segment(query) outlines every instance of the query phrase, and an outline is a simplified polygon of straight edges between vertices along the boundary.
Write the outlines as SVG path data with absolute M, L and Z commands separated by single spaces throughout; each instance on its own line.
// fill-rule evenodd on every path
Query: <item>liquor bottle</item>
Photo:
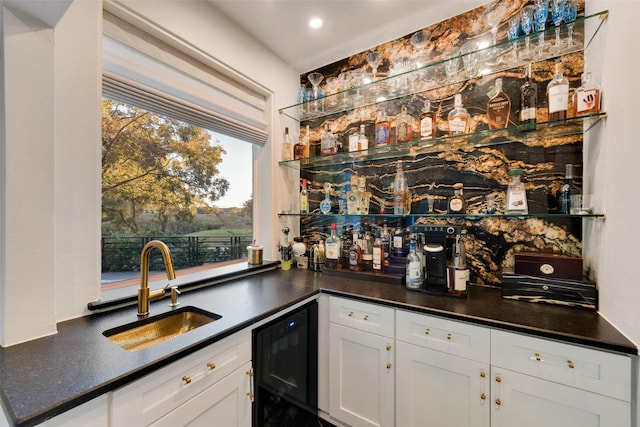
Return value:
M 448 115 L 449 135 L 460 135 L 468 133 L 469 129 L 469 122 L 470 118 L 468 112 L 463 106 L 462 101 L 461 94 L 456 94 L 454 98 L 454 108 L 450 111 Z
M 394 181 L 394 215 L 403 215 L 407 213 L 407 181 L 405 175 L 403 171 L 402 160 L 397 160 L 397 169 Z
M 302 131 L 299 137 L 298 143 L 295 144 L 293 149 L 294 159 L 299 159 L 308 157 L 308 153 L 309 131 L 309 126 L 307 126 L 307 132 L 303 136 Z
M 382 240 L 380 235 L 377 235 L 374 241 L 373 248 L 373 252 L 372 269 L 375 274 L 379 274 L 383 273 L 384 263 L 384 248 Z
M 331 212 L 331 201 L 330 196 L 331 184 L 327 182 L 326 182 L 323 187 L 325 191 L 325 197 L 320 203 L 320 210 L 322 214 L 327 214 Z
M 290 137 L 289 132 L 289 128 L 285 126 L 285 130 L 284 139 L 282 145 L 282 160 L 284 161 L 293 159 L 292 158 L 292 146 Z
M 569 83 L 562 73 L 562 64 L 558 61 L 555 65 L 555 72 L 552 79 L 547 86 L 547 93 L 549 117 L 549 121 L 560 120 L 567 118 L 567 113 L 569 97 Z
M 365 125 L 361 123 L 360 127 L 360 131 L 358 135 L 358 139 L 357 146 L 358 151 L 363 150 L 367 150 L 369 147 L 368 140 L 365 134 Z
M 280 265 L 282 270 L 290 270 L 291 266 L 292 252 L 291 244 L 288 239 L 288 234 L 290 230 L 288 227 L 285 227 L 281 230 L 283 234 L 283 241 L 279 247 L 281 264 Z
M 359 132 L 360 131 L 356 132 L 351 131 L 348 136 L 348 150 L 349 152 L 353 152 L 358 151 Z
M 462 230 L 460 234 L 456 234 L 453 250 L 453 260 L 452 264 L 449 268 L 449 283 L 448 292 L 453 295 L 460 296 L 467 296 L 467 284 L 469 277 L 469 271 L 466 265 L 466 252 L 464 240 L 464 235 L 466 234 L 466 230 Z
M 391 236 L 389 232 L 387 219 L 383 221 L 383 227 L 380 238 L 381 238 L 383 249 L 383 265 L 386 266 L 390 265 L 390 261 L 389 259 L 391 251 Z
M 326 262 L 325 264 L 326 268 L 335 269 L 339 268 L 340 264 L 341 250 L 340 245 L 340 241 L 336 234 L 336 225 L 334 222 L 331 226 L 331 230 L 330 235 L 326 240 L 325 244 Z
M 495 88 L 489 93 L 492 95 L 487 105 L 487 115 L 489 127 L 491 129 L 500 129 L 508 127 L 511 106 L 511 102 L 508 96 L 503 90 L 503 81 L 501 77 L 495 80 Z
M 565 164 L 565 177 L 562 185 L 559 192 L 558 202 L 561 214 L 571 214 L 571 196 L 581 194 L 581 190 L 575 185 L 574 178 L 573 164 Z
M 424 104 L 423 110 L 419 117 L 420 129 L 420 140 L 435 138 L 436 122 L 436 113 L 431 110 L 431 103 L 429 99 L 425 99 Z
M 523 173 L 522 169 L 511 169 L 508 174 L 512 177 L 512 181 L 509 184 L 507 190 L 507 205 L 505 211 L 508 214 L 528 214 L 528 206 L 525 187 L 521 181 L 521 177 Z
M 405 286 L 409 289 L 417 290 L 421 288 L 423 280 L 423 275 L 421 265 L 421 261 L 416 251 L 416 242 L 413 238 L 410 242 L 409 251 L 406 262 L 406 279 Z
M 448 200 L 448 213 L 453 214 L 466 214 L 466 201 L 464 197 L 463 187 L 463 183 L 457 183 L 453 185 L 454 193 Z
M 342 256 L 341 265 L 342 268 L 348 268 L 349 264 L 349 251 L 352 245 L 352 230 L 348 230 L 346 225 L 342 225 L 341 248 Z
M 306 179 L 302 179 L 302 187 L 300 191 L 300 213 L 308 213 L 309 211 L 309 202 L 308 198 L 307 181 Z
M 354 235 L 351 248 L 349 250 L 349 261 L 348 266 L 351 271 L 360 271 L 362 263 L 362 250 L 360 246 L 357 241 L 355 234 Z
M 383 108 L 379 114 L 375 126 L 375 145 L 377 146 L 390 145 L 390 123 L 387 117 L 385 110 Z
M 373 248 L 374 240 L 371 231 L 370 225 L 367 223 L 364 227 L 363 237 L 361 246 L 362 252 L 362 269 L 365 271 L 373 271 Z
M 404 143 L 409 142 L 413 139 L 412 126 L 412 119 L 407 112 L 407 108 L 405 104 L 401 108 L 401 113 L 396 119 L 395 129 L 396 131 L 396 143 Z
M 398 220 L 398 225 L 394 231 L 394 234 L 392 240 L 392 255 L 396 257 L 402 257 L 406 256 L 407 252 L 405 244 L 405 231 L 402 219 Z
M 600 112 L 600 106 L 601 92 L 597 85 L 591 82 L 591 73 L 582 73 L 581 79 L 582 83 L 573 94 L 573 114 L 574 116 L 591 114 Z
M 535 129 L 537 120 L 537 85 L 531 78 L 531 64 L 528 64 L 526 68 L 526 79 L 520 88 L 520 123 L 525 126 L 526 131 Z
M 331 131 L 331 127 L 327 124 L 325 128 L 325 133 L 321 140 L 321 155 L 331 155 L 337 153 L 337 144 L 335 135 Z

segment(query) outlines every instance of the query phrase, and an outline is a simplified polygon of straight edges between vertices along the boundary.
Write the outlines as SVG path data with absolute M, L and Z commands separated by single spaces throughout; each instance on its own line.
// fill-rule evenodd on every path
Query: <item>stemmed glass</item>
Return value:
M 324 77 L 321 73 L 315 72 L 311 72 L 307 77 L 310 83 L 312 84 L 313 88 L 314 108 L 317 113 L 318 109 L 318 106 L 317 101 L 319 97 L 319 85 L 323 79 Z
M 535 17 L 536 29 L 539 33 L 538 38 L 538 48 L 541 55 L 544 48 L 545 43 L 544 36 L 545 38 L 544 32 L 546 28 L 546 22 L 549 14 L 549 10 L 548 0 L 535 0 L 534 6 L 535 8 Z
M 508 4 L 500 0 L 495 0 L 490 4 L 488 5 L 483 13 L 482 17 L 484 21 L 491 29 L 493 47 L 491 50 L 491 55 L 495 58 L 497 55 L 497 49 L 495 46 L 497 43 L 497 38 L 498 26 L 502 21 L 505 15 L 508 10 Z
M 512 48 L 512 54 L 513 62 L 517 61 L 517 39 L 520 33 L 520 15 L 515 15 L 509 19 L 508 24 L 508 38 L 511 42 Z
M 578 0 L 566 0 L 564 11 L 564 20 L 567 24 L 568 32 L 568 36 L 567 43 L 568 47 L 573 47 L 573 29 L 574 23 L 577 17 L 577 6 Z
M 431 37 L 431 32 L 427 30 L 421 30 L 414 33 L 411 37 L 410 41 L 413 46 L 417 51 L 417 56 L 415 66 L 416 68 L 420 68 L 422 65 L 421 60 L 423 53 L 425 47 Z
M 445 64 L 445 71 L 449 82 L 454 82 L 457 76 L 459 68 L 460 56 L 460 50 L 456 48 L 452 48 L 451 50 L 447 52 L 444 56 Z
M 375 51 L 372 51 L 374 52 L 370 52 L 366 57 L 366 60 L 372 70 L 372 76 L 374 82 L 376 79 L 377 72 L 377 68 L 381 65 L 382 61 L 379 54 Z
M 521 26 L 523 32 L 527 37 L 525 39 L 525 50 L 524 54 L 526 58 L 530 56 L 530 39 L 528 36 L 533 30 L 533 22 L 534 6 L 527 6 L 522 9 L 520 14 Z
M 563 20 L 565 15 L 565 0 L 551 0 L 551 10 L 552 20 L 554 24 L 555 28 L 555 50 L 559 52 L 562 48 L 561 44 L 560 35 L 560 27 L 559 27 Z
M 476 77 L 478 73 L 478 63 L 477 52 L 474 52 L 477 50 L 478 46 L 477 42 L 472 41 L 468 41 L 461 46 L 460 50 L 467 78 L 471 79 Z

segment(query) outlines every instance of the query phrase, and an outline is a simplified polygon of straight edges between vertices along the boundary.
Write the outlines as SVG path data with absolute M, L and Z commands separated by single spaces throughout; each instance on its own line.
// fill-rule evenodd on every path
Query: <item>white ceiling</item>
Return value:
M 258 39 L 270 50 L 301 74 L 332 63 L 381 44 L 398 38 L 488 2 L 488 0 L 207 0 L 238 25 Z M 321 17 L 324 21 L 324 27 L 314 30 L 309 28 L 307 24 L 312 17 Z

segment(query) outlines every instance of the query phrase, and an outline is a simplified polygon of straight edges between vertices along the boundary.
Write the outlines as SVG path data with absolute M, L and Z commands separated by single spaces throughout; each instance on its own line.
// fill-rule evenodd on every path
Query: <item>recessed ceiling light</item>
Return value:
M 312 18 L 309 22 L 308 24 L 310 28 L 316 29 L 321 27 L 323 24 L 323 22 L 321 18 Z

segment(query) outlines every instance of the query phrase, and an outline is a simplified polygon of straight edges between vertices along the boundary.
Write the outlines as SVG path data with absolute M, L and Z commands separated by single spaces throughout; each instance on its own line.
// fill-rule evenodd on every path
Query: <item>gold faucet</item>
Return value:
M 162 254 L 166 272 L 170 281 L 176 278 L 173 264 L 168 246 L 164 243 L 158 240 L 152 240 L 145 245 L 141 253 L 141 278 L 140 287 L 138 291 L 138 316 L 145 316 L 149 314 L 149 304 L 150 300 L 158 299 L 164 296 L 167 288 L 150 291 L 148 286 L 149 264 L 149 256 L 152 248 L 158 248 Z

